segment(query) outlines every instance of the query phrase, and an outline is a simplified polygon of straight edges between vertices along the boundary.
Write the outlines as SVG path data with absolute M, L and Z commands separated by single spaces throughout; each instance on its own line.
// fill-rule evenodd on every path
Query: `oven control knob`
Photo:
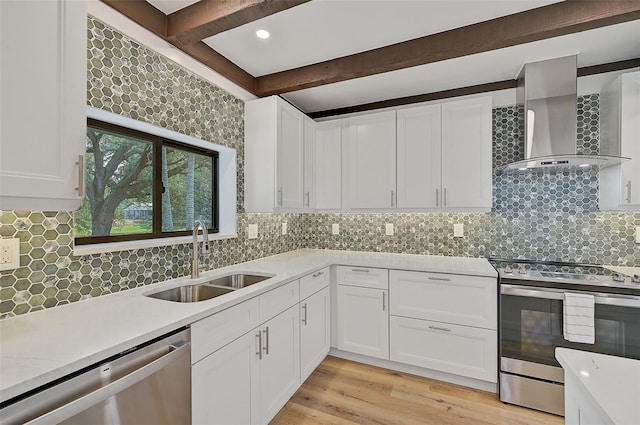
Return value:
M 614 273 L 612 277 L 613 281 L 618 282 L 624 282 L 625 280 L 625 278 L 623 274 L 619 273 Z
M 521 265 L 518 270 L 519 274 L 523 275 L 527 274 L 528 271 L 527 270 L 525 266 L 523 265 Z
M 632 282 L 635 283 L 640 283 L 640 275 L 636 274 L 634 274 L 632 278 Z

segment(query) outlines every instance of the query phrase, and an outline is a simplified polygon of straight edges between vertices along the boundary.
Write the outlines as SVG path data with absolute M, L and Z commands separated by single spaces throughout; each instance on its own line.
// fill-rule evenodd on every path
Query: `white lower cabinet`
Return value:
M 330 347 L 330 296 L 329 287 L 325 288 L 308 297 L 300 303 L 300 374 L 301 382 L 306 380 L 327 355 Z
M 298 304 L 270 320 L 261 326 L 262 340 L 262 359 L 260 363 L 260 414 L 262 423 L 267 423 L 273 418 L 300 386 L 300 333 Z
M 235 425 L 260 424 L 260 361 L 258 356 L 257 333 L 260 329 L 255 329 L 203 359 L 192 366 L 192 424 L 197 425 L 209 425 L 214 424 Z
M 388 304 L 388 290 L 349 286 L 338 284 L 337 289 L 338 314 L 337 339 L 338 349 L 346 351 L 389 360 L 389 327 Z
M 495 382 L 497 373 L 497 348 L 496 331 L 485 329 L 402 317 L 390 316 L 390 360 L 477 379 Z

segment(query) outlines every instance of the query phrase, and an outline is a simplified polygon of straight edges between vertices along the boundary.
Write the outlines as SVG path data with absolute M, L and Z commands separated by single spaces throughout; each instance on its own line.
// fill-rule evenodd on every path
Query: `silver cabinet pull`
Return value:
M 435 205 L 438 206 L 439 206 L 439 189 L 436 189 L 435 194 L 435 202 L 436 200 Z
M 281 187 L 278 189 L 279 201 L 279 206 L 282 206 L 283 204 L 283 187 Z
M 439 327 L 430 325 L 429 328 L 429 329 L 443 331 L 447 332 L 451 332 L 451 329 L 447 328 Z
M 310 207 L 310 192 L 306 192 L 306 206 L 309 207 Z
M 260 330 L 259 329 L 257 335 L 256 333 L 257 343 L 257 349 L 256 353 L 259 357 L 260 360 L 262 360 L 262 334 Z
M 78 193 L 79 196 L 84 196 L 84 180 L 85 182 L 84 175 L 84 155 L 78 155 L 78 160 L 76 163 L 78 166 L 78 177 L 77 186 L 75 189 Z
M 632 196 L 631 183 L 633 183 L 629 179 L 626 185 L 627 187 L 627 197 L 626 199 L 627 203 L 631 203 L 631 194 Z
M 313 274 L 312 277 L 316 278 L 324 274 L 324 272 L 323 271 L 319 271 L 319 272 Z
M 268 355 L 269 353 L 269 327 L 267 326 L 263 332 L 265 335 L 265 347 L 264 345 L 265 354 Z
M 395 206 L 394 205 L 394 190 L 391 190 L 391 207 Z
M 383 292 L 382 295 L 383 307 L 383 311 L 386 311 L 386 292 Z
M 371 271 L 368 269 L 362 269 L 352 268 L 351 271 L 356 272 L 367 272 L 367 273 Z
M 447 207 L 447 191 L 445 187 L 443 190 L 443 206 Z
M 428 277 L 428 280 L 443 281 L 451 281 L 451 279 L 447 278 L 430 277 Z
M 307 303 L 305 303 L 302 305 L 303 313 L 304 311 L 302 322 L 306 327 L 307 323 Z

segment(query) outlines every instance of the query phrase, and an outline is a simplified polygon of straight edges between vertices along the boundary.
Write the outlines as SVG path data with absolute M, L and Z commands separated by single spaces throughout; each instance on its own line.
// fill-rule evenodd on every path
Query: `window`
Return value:
M 195 220 L 203 220 L 211 232 L 218 232 L 218 152 L 192 146 L 89 118 L 87 130 L 86 181 L 87 195 L 81 208 L 75 215 L 75 236 L 77 245 L 110 242 L 137 240 L 186 235 L 190 235 Z

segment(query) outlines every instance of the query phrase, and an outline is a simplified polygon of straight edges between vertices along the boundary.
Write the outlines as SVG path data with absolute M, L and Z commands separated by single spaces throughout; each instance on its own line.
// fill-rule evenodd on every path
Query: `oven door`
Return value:
M 593 295 L 595 299 L 595 344 L 576 343 L 565 340 L 563 336 L 563 303 L 564 291 L 558 289 L 502 284 L 500 299 L 500 340 L 501 370 L 527 376 L 536 376 L 536 371 L 521 370 L 522 365 L 528 365 L 529 369 L 544 365 L 560 369 L 560 375 L 550 376 L 546 374 L 536 377 L 562 383 L 562 371 L 555 357 L 555 347 L 563 347 L 624 357 L 640 359 L 640 296 L 597 293 L 580 291 L 580 293 Z M 547 368 L 539 367 L 541 371 Z

